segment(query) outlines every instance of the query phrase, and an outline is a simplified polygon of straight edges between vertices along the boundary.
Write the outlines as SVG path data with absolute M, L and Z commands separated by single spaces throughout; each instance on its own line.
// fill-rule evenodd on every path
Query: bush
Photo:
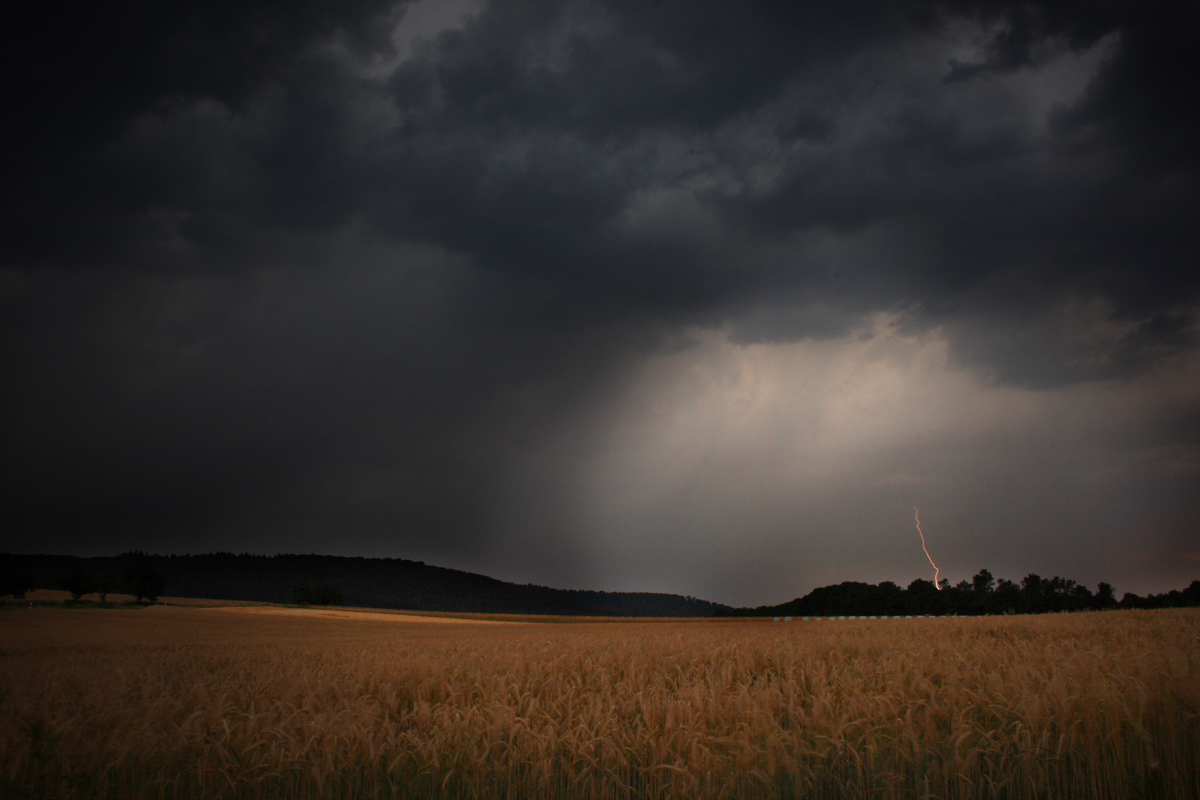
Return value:
M 331 583 L 322 583 L 314 587 L 314 604 L 324 606 L 341 604 L 343 601 L 343 594 L 339 587 Z
M 297 605 L 317 605 L 324 606 L 340 604 L 343 602 L 343 594 L 339 587 L 331 583 L 327 582 L 311 586 L 305 582 L 294 590 L 294 598 Z

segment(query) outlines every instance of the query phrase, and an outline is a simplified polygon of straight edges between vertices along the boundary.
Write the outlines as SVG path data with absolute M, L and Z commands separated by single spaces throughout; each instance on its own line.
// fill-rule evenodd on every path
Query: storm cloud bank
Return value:
M 121 550 L 315 552 L 405 557 L 553 586 L 670 591 L 736 604 L 780 602 L 823 582 L 927 578 L 909 518 L 918 504 L 943 573 L 1063 574 L 1140 593 L 1179 587 L 1200 570 L 1200 418 L 1198 114 L 1186 76 L 1200 71 L 1192 39 L 1200 14 L 1194 3 L 975 3 L 422 2 L 190 3 L 37 8 L 6 30 L 0 236 L 4 550 L 106 554 Z

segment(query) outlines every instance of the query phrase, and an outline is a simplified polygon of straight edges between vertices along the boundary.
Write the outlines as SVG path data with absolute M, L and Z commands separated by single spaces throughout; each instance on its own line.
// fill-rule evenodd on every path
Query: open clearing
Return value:
M 490 620 L 315 609 L 160 607 L 133 609 L 8 607 L 0 617 L 0 796 L 53 798 L 592 797 L 1168 798 L 1200 798 L 1200 610 L 1112 612 L 1046 616 L 774 623 L 761 620 L 554 622 L 497 626 Z

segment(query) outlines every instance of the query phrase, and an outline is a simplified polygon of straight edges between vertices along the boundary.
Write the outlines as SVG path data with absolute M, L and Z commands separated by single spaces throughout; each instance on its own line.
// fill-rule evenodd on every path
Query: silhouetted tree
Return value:
M 997 583 L 993 593 L 994 601 L 1003 613 L 1015 613 L 1021 603 L 1021 588 L 1011 580 L 1001 579 Z
M 95 578 L 94 588 L 94 592 L 99 596 L 101 604 L 107 602 L 106 598 L 108 593 L 117 591 L 121 586 L 119 582 L 110 575 L 105 574 Z
M 1200 580 L 1195 580 L 1181 593 L 1186 603 L 1193 606 L 1200 605 Z
M 1039 575 L 1032 573 L 1021 580 L 1021 610 L 1031 613 L 1039 612 L 1045 610 L 1042 598 L 1042 588 L 1043 580 Z
M 1098 589 L 1093 601 L 1093 607 L 1100 609 L 1110 608 L 1116 606 L 1115 591 L 1113 586 L 1105 582 L 1098 583 Z
M 992 592 L 994 587 L 995 582 L 991 573 L 987 569 L 982 569 L 972 578 L 972 587 L 974 591 L 980 594 L 987 594 Z
M 1094 597 L 1092 593 L 1085 585 L 1080 584 L 1073 587 L 1070 594 L 1071 606 L 1071 610 L 1075 611 L 1087 609 L 1093 606 Z
M 937 596 L 938 592 L 936 587 L 932 581 L 921 579 L 916 579 L 908 585 L 906 592 L 906 609 L 907 613 L 922 614 L 936 613 L 938 609 Z
M 1043 610 L 1056 611 L 1068 610 L 1070 595 L 1075 585 L 1074 581 L 1055 576 L 1051 579 L 1042 581 L 1041 597 L 1043 605 Z
M 905 599 L 904 590 L 898 585 L 891 581 L 884 581 L 878 585 L 880 599 L 879 606 L 874 613 L 897 614 L 903 613 L 905 609 Z
M 126 589 L 130 594 L 134 595 L 139 603 L 144 599 L 153 604 L 165 592 L 165 578 L 160 571 L 148 562 L 143 561 L 130 566 L 124 573 L 124 581 Z
M 75 566 L 59 581 L 62 588 L 70 593 L 72 600 L 77 601 L 83 596 L 95 592 L 96 579 L 91 571 L 82 566 Z

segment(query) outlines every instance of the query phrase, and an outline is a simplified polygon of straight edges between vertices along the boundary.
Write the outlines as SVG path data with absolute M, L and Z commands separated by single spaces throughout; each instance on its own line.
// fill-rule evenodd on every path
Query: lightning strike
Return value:
M 934 584 L 938 591 L 942 591 L 939 580 L 940 571 L 927 550 L 925 540 L 921 529 L 918 509 L 914 506 L 914 513 L 916 522 L 916 526 L 922 542 L 922 548 L 930 563 L 935 569 L 935 579 Z

